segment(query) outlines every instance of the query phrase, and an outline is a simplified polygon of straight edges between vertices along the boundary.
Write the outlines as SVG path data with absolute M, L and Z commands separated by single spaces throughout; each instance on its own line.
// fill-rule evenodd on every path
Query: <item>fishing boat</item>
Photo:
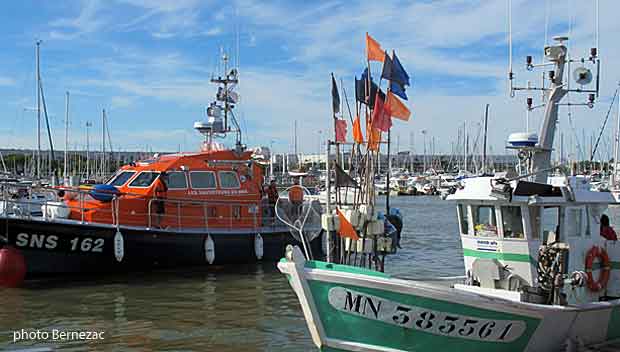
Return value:
M 455 202 L 463 251 L 465 276 L 416 280 L 388 275 L 374 267 L 355 265 L 349 263 L 308 260 L 298 248 L 290 247 L 278 267 L 287 277 L 300 302 L 314 343 L 322 351 L 575 351 L 582 347 L 592 348 L 620 339 L 620 249 L 609 226 L 605 213 L 608 205 L 616 202 L 610 193 L 592 192 L 586 178 L 577 176 L 549 177 L 551 170 L 551 153 L 558 115 L 558 107 L 568 93 L 588 93 L 585 105 L 592 107 L 599 88 L 587 89 L 593 77 L 589 68 L 574 77 L 581 88 L 572 90 L 564 82 L 566 64 L 572 62 L 593 66 L 598 73 L 599 61 L 595 49 L 583 60 L 570 58 L 565 43 L 569 38 L 556 36 L 554 44 L 544 47 L 545 63 L 537 66 L 552 70 L 550 86 L 537 88 L 544 91 L 544 118 L 539 139 L 533 143 L 508 145 L 519 152 L 522 176 L 481 176 L 462 179 L 456 192 L 447 198 Z M 362 217 L 370 220 L 357 228 L 360 237 L 369 237 L 368 227 L 377 216 L 366 213 Z M 534 89 L 529 86 L 521 88 L 512 85 L 513 73 L 510 69 L 511 91 Z M 530 57 L 527 61 L 529 69 L 535 68 Z
M 207 109 L 208 120 L 195 122 L 194 128 L 206 137 L 200 151 L 160 155 L 124 165 L 104 184 L 75 187 L 47 187 L 34 184 L 27 186 L 2 183 L 0 215 L 0 281 L 18 283 L 15 279 L 15 268 L 25 268 L 26 278 L 50 274 L 109 272 L 185 266 L 198 266 L 278 260 L 288 243 L 297 243 L 290 235 L 289 228 L 275 219 L 273 206 L 265 202 L 262 190 L 267 163 L 242 144 L 240 131 L 233 112 L 238 99 L 234 89 L 238 80 L 237 69 L 224 70 L 224 75 L 210 80 L 219 86 L 216 100 Z M 11 192 L 16 187 L 25 194 L 49 194 L 44 200 L 36 200 L 41 213 L 16 211 L 29 205 L 27 196 Z M 215 140 L 230 134 L 236 135 L 234 147 L 228 149 Z M 314 250 L 320 252 L 320 238 L 312 243 Z

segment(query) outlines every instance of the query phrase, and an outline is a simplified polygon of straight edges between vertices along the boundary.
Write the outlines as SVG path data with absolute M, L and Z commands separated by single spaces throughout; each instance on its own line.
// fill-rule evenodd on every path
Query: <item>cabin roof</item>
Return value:
M 463 187 L 448 197 L 449 200 L 466 201 L 500 201 L 505 202 L 509 200 L 516 203 L 559 204 L 590 203 L 609 204 L 617 202 L 610 192 L 599 192 L 590 190 L 590 182 L 586 177 L 580 176 L 570 176 L 568 177 L 549 177 L 549 184 L 543 184 L 525 181 L 514 180 L 509 182 L 512 194 L 499 192 L 498 179 L 491 177 L 479 177 L 469 178 L 459 181 Z

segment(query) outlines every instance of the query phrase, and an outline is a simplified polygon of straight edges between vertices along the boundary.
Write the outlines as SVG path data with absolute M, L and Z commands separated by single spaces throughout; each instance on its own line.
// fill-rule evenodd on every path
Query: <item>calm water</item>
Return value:
M 65 351 L 99 350 L 122 351 L 314 351 L 299 304 L 285 279 L 272 264 L 211 268 L 203 272 L 178 272 L 140 273 L 123 276 L 113 276 L 92 280 L 85 279 L 35 282 L 22 289 L 0 290 L 0 349 L 18 350 L 39 347 Z M 388 273 L 418 277 L 464 274 L 460 242 L 457 236 L 456 210 L 453 203 L 434 197 L 394 197 L 391 205 L 400 208 L 404 215 L 403 249 L 385 265 Z M 13 343 L 13 333 L 22 329 L 52 333 L 53 329 L 64 331 L 103 331 L 104 340 L 90 343 L 78 342 L 51 344 L 38 340 Z

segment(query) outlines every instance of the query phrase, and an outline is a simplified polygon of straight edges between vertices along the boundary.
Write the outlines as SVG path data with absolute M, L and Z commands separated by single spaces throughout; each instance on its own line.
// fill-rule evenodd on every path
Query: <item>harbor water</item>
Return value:
M 274 262 L 259 265 L 212 267 L 199 272 L 188 270 L 151 273 L 136 273 L 95 278 L 81 277 L 31 282 L 21 289 L 0 289 L 0 350 L 19 350 L 37 348 L 64 351 L 98 350 L 105 351 L 313 351 L 314 347 L 306 327 L 299 304 L 284 276 L 277 271 Z M 454 203 L 434 197 L 393 197 L 390 205 L 400 208 L 404 216 L 403 247 L 397 256 L 389 258 L 385 268 L 388 273 L 410 277 L 419 277 L 463 275 L 463 263 Z M 100 339 L 86 341 L 82 340 L 50 341 L 53 331 L 62 332 L 82 331 L 103 333 Z M 38 339 L 33 334 L 37 332 L 50 334 L 48 340 Z

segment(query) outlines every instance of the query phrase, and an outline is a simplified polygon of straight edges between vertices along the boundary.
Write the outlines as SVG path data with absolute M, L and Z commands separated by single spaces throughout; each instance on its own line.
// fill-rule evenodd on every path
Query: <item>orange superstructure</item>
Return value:
M 116 187 L 119 192 L 114 200 L 108 201 L 87 197 L 68 197 L 67 202 L 72 210 L 69 218 L 89 222 L 116 224 L 116 215 L 120 225 L 147 227 L 155 226 L 165 228 L 249 228 L 257 226 L 261 221 L 261 188 L 263 181 L 263 167 L 251 158 L 252 151 L 222 150 L 196 153 L 187 153 L 163 155 L 123 166 L 106 184 Z M 164 182 L 166 190 L 157 192 Z

